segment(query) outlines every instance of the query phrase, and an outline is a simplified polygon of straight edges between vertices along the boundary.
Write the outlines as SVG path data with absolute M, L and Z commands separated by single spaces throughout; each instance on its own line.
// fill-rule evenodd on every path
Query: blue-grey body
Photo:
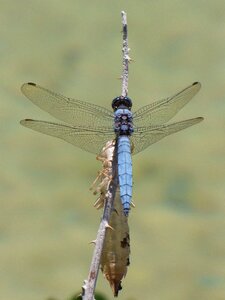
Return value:
M 200 83 L 196 82 L 173 96 L 147 105 L 139 109 L 133 113 L 131 111 L 132 103 L 131 99 L 126 96 L 120 96 L 113 99 L 112 104 L 113 112 L 105 108 L 92 104 L 59 95 L 33 83 L 27 83 L 22 86 L 22 92 L 36 105 L 67 124 L 61 124 L 52 122 L 28 119 L 22 120 L 21 124 L 36 131 L 62 139 L 82 149 L 92 153 L 99 154 L 106 143 L 116 138 L 118 154 L 118 173 L 121 199 L 123 206 L 125 215 L 128 216 L 132 194 L 132 174 L 131 143 L 132 145 L 132 154 L 136 154 L 165 137 L 176 132 L 198 123 L 204 118 L 194 118 L 170 124 L 166 124 L 182 107 L 188 103 L 191 99 L 200 89 Z M 135 127 L 133 130 L 133 121 L 134 120 Z
M 132 164 L 131 153 L 130 138 L 127 136 L 122 136 L 118 137 L 118 172 L 120 191 L 120 195 L 125 215 L 128 215 L 130 209 L 130 205 L 132 196 Z
M 123 98 L 118 97 L 114 99 L 118 101 L 114 115 L 114 130 L 117 136 L 118 154 L 118 174 L 120 191 L 120 195 L 123 207 L 124 213 L 127 217 L 129 213 L 132 194 L 132 165 L 131 152 L 130 137 L 133 133 L 132 114 L 130 110 L 131 104 L 131 100 L 127 97 Z

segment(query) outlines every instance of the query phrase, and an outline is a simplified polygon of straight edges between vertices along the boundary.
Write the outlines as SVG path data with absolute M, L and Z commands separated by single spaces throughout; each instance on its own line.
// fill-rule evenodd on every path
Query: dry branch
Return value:
M 88 279 L 84 281 L 84 285 L 82 287 L 82 300 L 94 300 L 94 293 L 96 285 L 102 252 L 104 244 L 105 237 L 107 230 L 113 230 L 113 228 L 109 226 L 110 217 L 113 209 L 113 204 L 118 187 L 117 164 L 117 144 L 114 145 L 116 146 L 106 149 L 107 156 L 107 160 L 112 162 L 112 176 L 109 182 L 108 188 L 105 195 L 103 216 L 102 217 L 97 236 L 95 243 L 95 247 L 90 268 L 89 272 Z M 127 24 L 126 13 L 123 11 L 121 12 L 122 18 L 123 45 L 122 49 L 123 57 L 122 86 L 122 96 L 127 96 L 128 92 L 128 64 L 130 60 L 128 53 L 129 51 L 128 47 L 127 28 Z M 115 283 L 115 291 L 115 296 L 120 288 L 120 280 L 117 285 Z M 127 252 L 129 258 L 129 246 Z M 125 269 L 128 264 L 128 260 L 127 259 Z M 111 153 L 113 148 L 113 154 Z

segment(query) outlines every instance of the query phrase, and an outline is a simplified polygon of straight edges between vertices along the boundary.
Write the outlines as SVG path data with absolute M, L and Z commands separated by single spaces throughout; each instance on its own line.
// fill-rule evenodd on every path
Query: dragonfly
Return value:
M 132 100 L 127 96 L 119 96 L 113 99 L 112 104 L 112 111 L 103 107 L 79 100 L 72 99 L 53 92 L 34 83 L 26 83 L 22 85 L 21 90 L 23 94 L 37 106 L 64 123 L 59 123 L 29 119 L 24 119 L 20 123 L 24 126 L 34 130 L 66 141 L 81 149 L 98 155 L 106 143 L 111 140 L 116 140 L 117 148 L 118 175 L 120 192 L 120 196 L 125 216 L 128 216 L 130 210 L 132 194 L 132 160 L 131 155 L 135 155 L 165 137 L 169 135 L 201 122 L 203 118 L 199 117 L 168 124 L 167 122 L 175 116 L 193 97 L 201 89 L 201 85 L 198 81 L 194 83 L 172 96 L 152 103 L 142 107 L 134 112 L 131 111 L 132 105 Z

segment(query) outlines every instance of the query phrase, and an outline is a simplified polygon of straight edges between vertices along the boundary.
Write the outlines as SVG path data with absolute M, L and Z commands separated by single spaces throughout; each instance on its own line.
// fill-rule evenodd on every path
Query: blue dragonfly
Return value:
M 66 124 L 37 120 L 26 119 L 19 122 L 24 126 L 39 132 L 62 139 L 84 150 L 95 154 L 99 154 L 106 142 L 116 138 L 118 150 L 118 174 L 120 190 L 120 197 L 122 202 L 125 216 L 128 216 L 130 208 L 132 193 L 132 164 L 131 153 L 136 154 L 165 137 L 200 122 L 203 118 L 199 117 L 169 124 L 167 123 L 182 107 L 188 103 L 199 90 L 201 86 L 198 81 L 189 86 L 173 96 L 147 105 L 139 109 L 133 113 L 131 112 L 132 102 L 130 98 L 121 96 L 115 98 L 112 102 L 112 111 L 97 105 L 66 97 L 51 91 L 33 83 L 26 83 L 21 86 L 22 93 L 36 105 L 54 117 L 66 123 Z

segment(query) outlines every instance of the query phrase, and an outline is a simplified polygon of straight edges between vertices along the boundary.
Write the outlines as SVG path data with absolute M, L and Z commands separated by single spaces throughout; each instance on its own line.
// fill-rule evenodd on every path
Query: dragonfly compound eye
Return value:
M 114 110 L 114 111 L 118 109 L 120 106 L 120 108 L 124 108 L 131 109 L 132 105 L 132 100 L 128 97 L 119 96 L 119 97 L 114 98 L 112 102 L 112 107 Z

